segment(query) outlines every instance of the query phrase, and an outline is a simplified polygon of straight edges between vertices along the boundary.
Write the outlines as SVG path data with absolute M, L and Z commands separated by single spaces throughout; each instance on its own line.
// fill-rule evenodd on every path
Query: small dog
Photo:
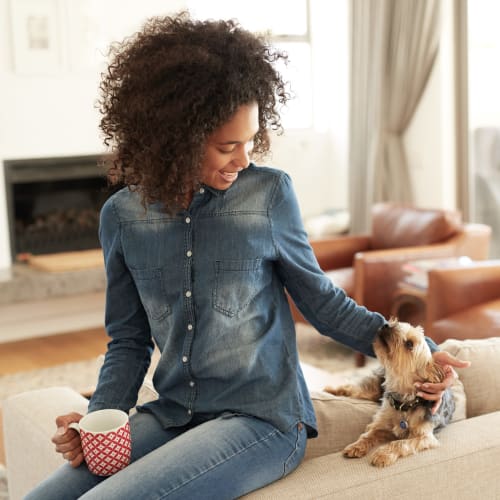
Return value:
M 382 403 L 372 421 L 357 441 L 349 445 L 343 450 L 344 456 L 352 458 L 364 457 L 375 446 L 381 444 L 371 455 L 371 464 L 382 467 L 395 463 L 398 458 L 439 446 L 439 442 L 434 435 L 435 431 L 445 426 L 451 419 L 455 406 L 453 395 L 449 389 L 444 392 L 440 408 L 435 415 L 430 414 L 433 402 L 416 396 L 415 382 L 429 382 L 434 383 L 442 381 L 445 375 L 440 365 L 434 363 L 431 352 L 425 340 L 423 329 L 391 318 L 388 324 L 379 331 L 373 345 L 376 355 L 382 366 L 371 375 L 361 380 L 359 385 L 346 385 L 336 388 L 326 387 L 325 391 L 335 395 L 366 399 Z

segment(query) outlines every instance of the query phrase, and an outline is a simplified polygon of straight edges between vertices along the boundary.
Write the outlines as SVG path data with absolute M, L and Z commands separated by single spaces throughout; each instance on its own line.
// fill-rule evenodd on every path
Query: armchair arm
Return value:
M 484 224 L 474 223 L 465 223 L 461 231 L 446 242 L 452 244 L 456 247 L 455 256 L 465 255 L 468 256 L 474 260 L 483 260 L 488 258 L 492 231 L 490 226 Z
M 405 263 L 412 260 L 442 258 L 456 256 L 456 246 L 448 242 L 439 244 L 360 252 L 355 257 L 355 268 L 354 299 L 369 309 L 380 313 L 386 317 L 390 316 L 391 306 L 395 292 L 406 273 L 402 268 Z
M 465 309 L 500 297 L 500 260 L 492 260 L 488 261 L 475 262 L 469 267 L 430 270 L 428 274 L 429 284 L 427 298 L 427 321 L 428 325 L 442 318 L 459 312 Z
M 340 236 L 335 238 L 311 240 L 310 242 L 316 257 L 321 268 L 325 271 L 345 267 L 350 267 L 353 265 L 354 255 L 358 252 L 370 249 L 370 237 L 367 235 L 358 235 L 356 236 Z

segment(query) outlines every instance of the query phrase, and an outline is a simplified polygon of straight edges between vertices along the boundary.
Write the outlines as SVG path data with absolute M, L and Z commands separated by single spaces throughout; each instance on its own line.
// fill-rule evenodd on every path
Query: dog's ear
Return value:
M 399 321 L 397 317 L 393 316 L 392 315 L 389 319 L 388 323 L 384 326 L 391 328 L 394 328 L 398 323 Z

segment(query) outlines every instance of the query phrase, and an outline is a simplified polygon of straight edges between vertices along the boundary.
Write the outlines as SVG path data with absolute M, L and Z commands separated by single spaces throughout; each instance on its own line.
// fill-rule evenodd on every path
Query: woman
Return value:
M 233 499 L 283 477 L 298 466 L 303 457 L 307 438 L 317 436 L 315 416 L 298 360 L 294 326 L 284 289 L 288 291 L 304 315 L 320 332 L 372 356 L 372 341 L 385 318 L 356 304 L 323 275 L 309 246 L 290 179 L 284 172 L 251 164 L 249 155 L 266 153 L 269 149 L 268 128 L 280 129 L 277 103 L 285 104 L 288 97 L 284 83 L 272 64 L 285 56 L 267 46 L 263 40 L 239 28 L 234 22 L 196 22 L 183 15 L 151 19 L 141 32 L 114 49 L 114 56 L 101 85 L 102 130 L 114 153 L 110 177 L 127 186 L 109 199 L 102 209 L 100 233 L 107 273 L 106 329 L 111 339 L 89 411 L 108 408 L 132 409 L 148 366 L 154 343 L 162 353 L 153 379 L 160 399 L 143 406 L 131 418 L 132 464 L 107 480 L 90 474 L 83 461 L 79 436 L 67 426 L 82 417 L 75 413 L 58 417 L 54 444 L 69 463 L 40 485 L 28 498 L 145 499 L 150 498 Z M 444 383 L 430 386 L 427 398 L 437 400 L 453 376 Z M 443 363 L 459 363 L 444 356 Z

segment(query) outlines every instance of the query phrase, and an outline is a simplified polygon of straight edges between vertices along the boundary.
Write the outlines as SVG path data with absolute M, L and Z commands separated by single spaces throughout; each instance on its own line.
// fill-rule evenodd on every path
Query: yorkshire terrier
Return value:
M 381 445 L 371 454 L 371 463 L 376 466 L 383 467 L 394 464 L 398 458 L 408 456 L 440 445 L 433 433 L 448 424 L 452 417 L 455 407 L 453 396 L 449 388 L 444 392 L 441 404 L 436 414 L 432 415 L 431 410 L 433 403 L 416 395 L 415 383 L 439 383 L 446 377 L 442 367 L 434 362 L 430 349 L 424 338 L 423 328 L 392 319 L 378 332 L 373 345 L 375 353 L 382 366 L 356 384 L 346 385 L 335 388 L 326 387 L 325 391 L 338 396 L 344 396 L 381 402 L 381 406 L 357 441 L 347 446 L 343 451 L 344 456 L 351 458 L 364 457 L 374 446 Z

